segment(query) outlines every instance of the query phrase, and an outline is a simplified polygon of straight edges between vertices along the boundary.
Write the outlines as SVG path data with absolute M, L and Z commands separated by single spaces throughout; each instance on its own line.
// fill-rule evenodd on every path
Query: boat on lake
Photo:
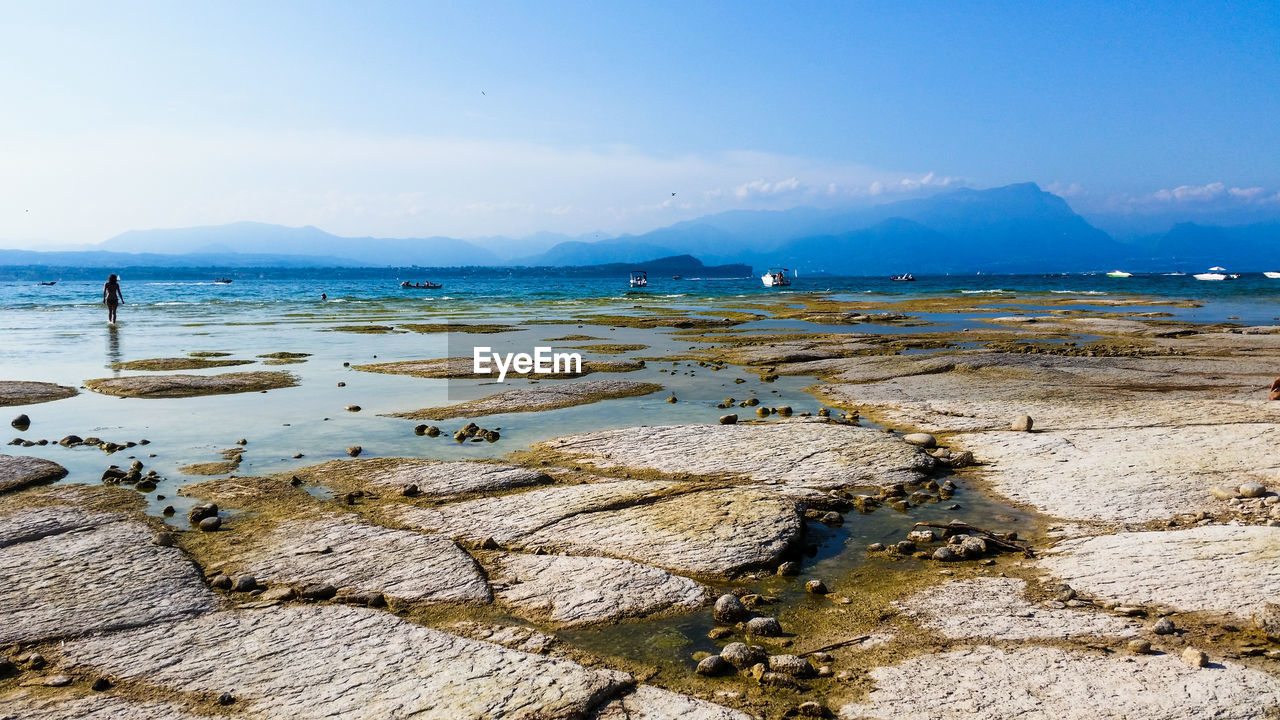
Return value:
M 906 274 L 893 276 L 891 278 L 892 281 L 916 281 L 913 275 L 909 273 Z
M 1263 273 L 1265 277 L 1272 279 L 1280 279 L 1280 272 L 1267 271 Z
M 232 278 L 223 278 L 218 278 L 214 280 L 214 284 L 232 284 Z
M 1228 279 L 1230 277 L 1235 278 L 1239 275 L 1229 276 L 1224 268 L 1215 266 L 1210 268 L 1207 272 L 1195 274 L 1193 277 L 1198 280 L 1207 281 L 1220 281 Z
M 629 279 L 630 288 L 643 288 L 648 286 L 647 273 L 644 271 L 637 270 L 635 271 L 631 271 Z
M 439 289 L 443 287 L 441 283 L 438 283 L 427 281 L 416 283 L 412 283 L 408 281 L 405 281 L 400 284 L 400 288 L 413 289 Z
M 790 270 L 786 268 L 770 268 L 761 277 L 762 282 L 765 287 L 777 287 L 790 286 L 792 282 L 788 274 Z
M 1132 277 L 1132 273 L 1120 270 L 1114 270 L 1106 274 L 1108 277 L 1117 278 L 1127 278 Z

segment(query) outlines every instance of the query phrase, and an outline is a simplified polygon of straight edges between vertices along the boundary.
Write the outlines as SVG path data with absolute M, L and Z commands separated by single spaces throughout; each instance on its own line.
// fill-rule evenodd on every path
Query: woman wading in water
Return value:
M 114 324 L 116 321 L 118 305 L 123 301 L 123 297 L 117 274 L 111 274 L 104 285 L 103 292 L 103 301 L 107 305 L 109 316 L 109 323 Z

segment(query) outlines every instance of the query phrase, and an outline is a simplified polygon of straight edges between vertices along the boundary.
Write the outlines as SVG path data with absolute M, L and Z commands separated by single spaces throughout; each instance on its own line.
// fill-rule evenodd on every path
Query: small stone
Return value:
M 26 431 L 30 426 L 30 419 L 28 415 L 24 414 L 20 414 L 11 421 L 11 426 L 20 431 Z
M 217 701 L 219 705 L 227 706 L 233 704 L 235 701 L 235 697 L 229 692 L 223 692 L 219 697 Z
M 420 491 L 418 486 L 413 483 L 408 483 L 401 490 L 402 496 L 409 497 L 414 497 L 418 495 Z
M 719 424 L 726 425 L 731 425 L 737 423 L 738 417 L 736 414 L 729 414 L 719 417 Z
M 215 515 L 201 519 L 198 524 L 198 528 L 202 531 L 209 532 L 217 531 L 221 526 L 222 523 L 221 518 Z
M 949 546 L 943 546 L 936 549 L 932 555 L 933 560 L 941 562 L 952 562 L 960 559 L 960 556 Z
M 1238 491 L 1241 496 L 1245 498 L 1259 498 L 1265 496 L 1267 492 L 1267 488 L 1260 483 L 1254 482 L 1248 482 L 1242 484 L 1238 487 Z
M 1280 603 L 1270 602 L 1264 602 L 1264 607 L 1262 612 L 1255 617 L 1255 624 L 1261 629 L 1268 639 L 1274 642 L 1280 642 Z
M 814 674 L 814 669 L 808 661 L 795 655 L 775 655 L 768 658 L 769 669 L 778 672 L 782 672 L 795 677 L 807 677 Z
M 493 537 L 487 536 L 481 541 L 480 546 L 482 549 L 489 550 L 495 550 L 499 548 L 499 544 Z
M 794 576 L 800 574 L 800 563 L 793 561 L 787 561 L 780 564 L 777 569 L 777 574 L 783 576 Z
M 233 585 L 233 581 L 229 576 L 220 573 L 213 578 L 210 583 L 213 588 L 221 590 L 230 590 Z
M 763 616 L 753 618 L 748 621 L 746 627 L 747 631 L 752 634 L 764 637 L 774 637 L 782 635 L 782 629 L 780 624 L 777 619 L 772 617 Z
M 1209 663 L 1209 659 L 1206 653 L 1196 648 L 1188 647 L 1183 652 L 1181 657 L 1184 664 L 1194 667 L 1206 667 Z
M 348 405 L 345 409 L 349 412 L 360 412 L 362 408 L 358 405 Z
M 1151 650 L 1151 645 L 1148 641 L 1140 639 L 1129 640 L 1127 648 L 1132 654 L 1148 654 Z
M 91 690 L 98 692 L 102 692 L 108 689 L 112 686 L 110 680 L 104 677 L 97 677 L 91 685 Z
M 241 438 L 237 440 L 235 444 L 240 445 L 242 446 L 247 445 L 247 439 L 245 438 Z
M 18 659 L 23 662 L 32 670 L 39 670 L 45 667 L 46 661 L 44 657 L 38 652 L 32 652 Z
M 1175 633 L 1177 629 L 1174 623 L 1168 617 L 1162 617 L 1153 624 L 1151 630 L 1158 635 L 1167 635 Z
M 175 536 L 169 532 L 158 532 L 153 538 L 152 544 L 162 547 L 172 547 L 175 543 Z
M 429 426 L 426 431 L 426 436 L 434 438 L 440 435 L 440 429 L 436 426 Z
M 719 655 L 712 655 L 705 658 L 698 663 L 695 672 L 700 675 L 709 676 L 716 676 L 729 672 L 732 666 Z
M 713 617 L 718 622 L 732 624 L 746 620 L 749 616 L 749 612 L 736 595 L 725 594 L 716 600 L 713 610 Z
M 790 417 L 792 414 L 792 408 L 789 406 L 780 406 L 775 408 L 775 412 L 782 417 Z
M 818 668 L 817 675 L 820 677 L 830 677 L 833 675 L 833 671 L 829 665 L 823 665 Z
M 337 381 L 337 387 L 345 387 L 346 385 L 347 384 L 343 381 L 339 381 L 338 383 Z
M 677 403 L 678 401 L 675 395 L 667 397 L 666 402 L 673 404 Z
M 769 671 L 761 674 L 758 680 L 762 685 L 778 687 L 793 688 L 799 687 L 796 681 L 786 674 L 773 671 Z
M 1029 415 L 1023 414 L 1013 418 L 1010 426 L 1011 430 L 1023 432 L 1030 432 L 1033 428 L 1033 420 Z
M 293 599 L 296 594 L 294 590 L 287 586 L 274 586 L 261 593 L 258 597 L 259 600 L 267 602 L 278 602 Z
M 828 594 L 828 589 L 822 581 L 818 579 L 810 580 L 805 584 L 806 591 L 811 594 Z
M 232 589 L 236 592 L 248 592 L 257 588 L 257 583 L 256 578 L 252 575 L 240 575 L 235 580 Z
M 936 440 L 934 436 L 928 433 L 912 433 L 902 436 L 902 440 L 907 443 L 928 449 L 936 447 Z
M 915 543 L 931 543 L 935 541 L 935 536 L 932 530 L 925 529 L 908 532 L 907 539 Z
M 915 552 L 917 548 L 915 543 L 910 540 L 902 540 L 895 544 L 895 549 L 901 554 L 906 555 Z
M 881 543 L 872 543 L 867 546 L 867 551 L 872 552 L 880 552 L 884 550 L 885 546 Z
M 353 445 L 346 448 L 346 453 L 350 456 L 354 458 L 359 456 L 362 451 L 362 447 L 358 445 Z
M 429 425 L 424 424 L 420 424 L 415 426 L 414 431 L 415 435 L 424 436 Z
M 844 518 L 839 512 L 829 511 L 821 516 L 820 521 L 824 524 L 831 526 L 841 526 L 844 522 Z
M 70 685 L 72 682 L 72 678 L 64 674 L 59 674 L 47 678 L 42 681 L 42 684 L 49 687 L 64 687 Z
M 189 524 L 196 525 L 202 520 L 206 518 L 217 516 L 219 510 L 217 505 L 213 503 L 206 503 L 192 507 L 187 514 Z
M 824 717 L 826 712 L 825 708 L 819 703 L 815 701 L 808 701 L 798 705 L 797 712 L 800 716 L 809 717 Z
M 720 653 L 720 657 L 739 670 L 749 668 L 766 660 L 767 656 L 763 649 L 738 642 L 726 644 Z
M 315 583 L 304 586 L 299 593 L 300 598 L 307 600 L 327 600 L 333 598 L 337 593 L 337 589 L 332 585 L 325 583 Z
M 953 452 L 945 459 L 944 463 L 951 468 L 959 469 L 971 466 L 976 462 L 973 453 L 969 451 L 962 451 L 958 452 Z
M 725 627 L 714 627 L 707 632 L 707 637 L 714 640 L 718 640 L 726 638 L 732 635 L 733 633 L 732 629 Z

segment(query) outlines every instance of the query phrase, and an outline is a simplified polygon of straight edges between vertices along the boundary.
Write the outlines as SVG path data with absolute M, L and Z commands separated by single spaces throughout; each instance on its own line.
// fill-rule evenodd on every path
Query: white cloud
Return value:
M 800 186 L 798 179 L 794 176 L 784 180 L 773 182 L 762 180 L 756 180 L 740 185 L 733 190 L 734 196 L 740 199 L 746 199 L 753 196 L 766 195 L 779 195 L 797 190 Z

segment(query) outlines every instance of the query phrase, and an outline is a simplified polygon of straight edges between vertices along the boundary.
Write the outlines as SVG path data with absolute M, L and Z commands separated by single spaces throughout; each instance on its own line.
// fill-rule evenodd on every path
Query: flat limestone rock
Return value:
M 0 548 L 41 539 L 49 536 L 91 528 L 127 519 L 125 515 L 120 513 L 95 513 L 64 505 L 33 508 L 0 514 Z
M 336 488 L 358 490 L 398 491 L 410 484 L 416 485 L 421 498 L 440 499 L 514 489 L 525 486 L 550 482 L 551 478 L 542 472 L 512 465 L 470 461 L 445 461 L 414 458 L 373 458 L 332 461 L 300 469 L 294 473 L 304 480 Z
M 661 390 L 662 386 L 657 384 L 617 380 L 598 380 L 592 381 L 534 386 L 510 390 L 473 401 L 448 406 L 431 408 L 396 414 L 396 417 L 439 420 L 456 417 L 474 417 L 517 412 L 528 412 L 555 409 L 592 403 L 597 401 L 650 394 Z
M 0 407 L 43 403 L 63 399 L 77 395 L 78 391 L 74 388 L 44 382 L 0 380 Z
M 714 355 L 729 358 L 736 364 L 755 365 L 770 365 L 818 361 L 884 351 L 879 346 L 861 341 L 862 335 L 841 335 L 837 336 L 819 336 L 812 339 L 801 339 L 776 342 L 762 342 L 714 348 Z
M 104 394 L 122 397 L 153 398 L 180 398 L 222 394 L 253 392 L 297 386 L 297 378 L 290 373 L 273 371 L 259 371 L 257 372 L 229 373 L 214 375 L 145 375 L 85 380 L 85 385 L 88 389 Z
M 39 718 L 43 720 L 205 720 L 213 716 L 192 713 L 175 704 L 162 702 L 140 701 L 100 694 L 94 695 L 51 695 L 47 693 L 35 694 L 25 689 L 0 697 L 0 720 L 18 720 L 22 718 Z
M 671 484 L 657 481 L 624 480 L 618 481 L 547 487 L 516 494 L 479 498 L 432 508 L 397 505 L 385 509 L 389 517 L 410 527 L 431 532 L 438 532 L 476 544 L 491 536 L 500 546 L 509 547 L 523 543 L 524 539 L 541 528 L 577 514 L 624 506 L 665 494 L 670 490 Z
M 1210 508 L 1216 504 L 1208 490 L 1215 485 L 1234 487 L 1251 480 L 1272 484 L 1280 466 L 1273 449 L 1280 443 L 1280 424 L 1243 423 L 1108 429 L 1057 430 L 1033 433 L 1002 431 L 967 434 L 956 441 L 985 463 L 986 475 L 997 492 L 1062 519 L 1137 522 L 1170 518 L 1176 514 Z
M 132 627 L 216 610 L 218 600 L 202 581 L 198 572 L 178 548 L 152 545 L 153 531 L 141 523 L 127 520 L 93 525 L 100 518 L 77 518 L 71 514 L 55 517 L 45 509 L 36 509 L 26 518 L 10 516 L 6 521 L 9 538 L 21 534 L 29 538 L 7 545 L 0 554 L 0 613 L 0 644 L 27 642 Z M 16 532 L 11 528 L 29 528 Z
M 197 357 L 181 357 L 179 358 L 155 358 L 114 363 L 110 368 L 116 370 L 145 371 L 170 371 L 204 369 L 252 364 L 254 360 L 236 359 L 213 359 Z
M 538 530 L 526 538 L 529 545 L 555 547 L 574 554 L 609 556 L 630 559 L 677 571 L 703 575 L 726 575 L 745 569 L 775 565 L 798 542 L 804 527 L 796 504 L 763 487 L 738 487 L 729 489 L 689 493 L 664 500 L 617 509 L 576 515 Z
M 896 483 L 921 481 L 934 467 L 935 461 L 918 448 L 870 428 L 819 421 L 799 420 L 764 424 L 698 425 L 619 428 L 552 439 L 534 446 L 598 468 L 631 468 L 656 470 L 660 472 L 732 477 L 822 489 L 856 486 L 882 486 Z
M 593 720 L 753 720 L 750 715 L 705 701 L 646 685 L 639 685 L 633 692 L 607 704 L 593 716 Z
M 1048 609 L 1034 605 L 1025 599 L 1026 583 L 1023 579 L 986 577 L 944 583 L 919 593 L 900 603 L 905 616 L 914 618 L 919 624 L 952 639 L 1019 640 L 1084 636 L 1131 636 L 1139 630 L 1135 624 L 1111 615 L 1068 609 Z
M 520 719 L 582 717 L 632 681 L 625 673 L 586 669 L 572 662 L 520 652 L 409 623 L 387 612 L 337 605 L 317 605 L 215 613 L 178 623 L 156 624 L 107 636 L 90 637 L 67 642 L 62 651 L 71 669 L 99 672 L 183 693 L 235 694 L 237 711 L 246 717 L 287 717 L 302 720 L 326 720 L 337 717 L 412 717 L 427 720 L 488 717 Z
M 1182 530 L 1125 533 L 1064 541 L 1041 559 L 1041 567 L 1085 595 L 1111 599 L 1126 605 L 1160 605 L 1183 611 L 1204 611 L 1248 619 L 1264 611 L 1264 603 L 1280 595 L 1280 527 L 1209 525 Z
M 269 584 L 282 583 L 298 585 L 328 582 L 336 587 L 384 593 L 389 596 L 414 601 L 488 602 L 491 598 L 490 590 L 475 561 L 449 538 L 411 531 L 391 529 L 336 516 L 324 516 L 320 518 L 285 520 L 230 560 Z
M 446 379 L 496 379 L 499 373 L 496 369 L 486 373 L 475 373 L 474 357 L 451 357 L 359 365 L 354 365 L 353 369 L 368 372 L 407 375 L 423 378 Z M 583 360 L 580 373 L 560 373 L 538 374 L 538 379 L 561 379 L 581 377 L 596 372 L 625 372 L 642 369 L 645 365 L 642 361 L 618 360 Z M 505 378 L 531 378 L 534 374 L 509 371 Z
M 494 562 L 490 575 L 498 599 L 528 615 L 535 615 L 565 626 L 591 624 L 647 615 L 660 612 L 691 611 L 705 604 L 707 597 L 702 586 L 690 579 L 671 574 L 661 569 L 629 561 L 609 558 L 552 555 L 507 554 Z
M 1225 662 L 1222 667 L 1194 668 L 1184 664 L 1176 654 L 1125 656 L 1074 653 L 1051 647 L 1022 647 L 1007 651 L 986 645 L 947 653 L 915 657 L 895 666 L 881 667 L 869 671 L 875 686 L 866 703 L 845 705 L 838 715 L 848 720 L 956 720 L 978 718 L 985 720 L 1104 720 L 1212 718 L 1216 720 L 1250 720 L 1267 718 L 1280 701 L 1280 678 Z
M 18 489 L 36 484 L 53 482 L 67 476 L 67 469 L 57 463 L 40 458 L 24 456 L 16 456 L 0 454 L 0 492 Z

